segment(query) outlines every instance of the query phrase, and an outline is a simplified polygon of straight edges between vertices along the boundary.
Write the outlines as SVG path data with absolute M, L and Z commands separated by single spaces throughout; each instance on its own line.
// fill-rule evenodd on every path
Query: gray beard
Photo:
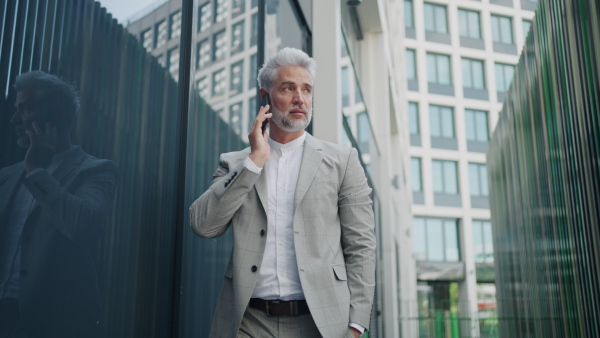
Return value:
M 273 104 L 270 109 L 273 114 L 271 119 L 275 125 L 281 129 L 287 132 L 297 132 L 305 129 L 310 124 L 312 117 L 312 109 L 306 110 L 306 118 L 301 120 L 293 119 L 289 117 L 289 113 L 291 110 L 301 108 L 297 106 L 294 106 L 288 109 L 288 111 L 284 113 L 278 110 Z

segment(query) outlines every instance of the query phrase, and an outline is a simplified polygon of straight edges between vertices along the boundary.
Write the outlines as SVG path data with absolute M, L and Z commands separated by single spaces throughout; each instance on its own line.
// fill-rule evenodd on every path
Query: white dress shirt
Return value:
M 294 197 L 301 164 L 306 134 L 305 132 L 302 136 L 286 144 L 281 144 L 269 138 L 270 155 L 264 168 L 258 168 L 248 157 L 244 163 L 246 168 L 256 173 L 261 173 L 263 169 L 267 171 L 262 175 L 267 175 L 267 192 L 268 196 L 267 211 L 267 235 L 265 249 L 262 262 L 251 298 L 259 298 L 269 300 L 299 300 L 305 298 L 300 281 L 295 251 L 293 227 Z M 358 329 L 361 333 L 365 331 L 364 327 L 355 323 L 350 323 L 349 326 Z

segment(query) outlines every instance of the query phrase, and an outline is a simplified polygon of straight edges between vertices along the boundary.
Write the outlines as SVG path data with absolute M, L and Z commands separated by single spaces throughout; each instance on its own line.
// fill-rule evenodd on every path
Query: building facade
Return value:
M 510 337 L 596 337 L 600 335 L 600 279 L 599 186 L 600 126 L 598 117 L 600 85 L 600 5 L 594 0 L 561 1 L 549 0 L 541 3 L 519 62 L 488 152 L 488 168 L 491 196 L 498 310 L 500 316 L 507 319 L 500 322 L 500 335 Z
M 537 1 L 501 0 L 472 1 L 468 0 L 404 0 L 406 97 L 409 120 L 413 225 L 412 230 L 413 252 L 417 267 L 418 297 L 412 301 L 418 308 L 418 315 L 401 321 L 418 321 L 420 337 L 450 337 L 463 336 L 480 337 L 497 336 L 498 315 L 496 309 L 493 243 L 486 158 L 491 132 L 495 127 L 523 45 L 535 14 Z

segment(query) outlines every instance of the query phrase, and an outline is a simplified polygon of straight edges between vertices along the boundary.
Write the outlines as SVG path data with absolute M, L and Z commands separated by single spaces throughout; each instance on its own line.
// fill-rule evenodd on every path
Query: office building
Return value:
M 444 336 L 449 337 L 462 336 L 479 337 L 496 336 L 497 330 L 493 244 L 486 160 L 490 137 L 497 121 L 524 42 L 534 17 L 537 1 L 517 0 L 486 0 L 482 1 L 460 0 L 404 0 L 406 87 L 407 109 L 409 116 L 413 224 L 412 233 L 414 258 L 417 264 L 418 298 L 412 301 L 418 306 L 418 316 L 402 319 L 403 322 L 418 319 L 420 337 Z

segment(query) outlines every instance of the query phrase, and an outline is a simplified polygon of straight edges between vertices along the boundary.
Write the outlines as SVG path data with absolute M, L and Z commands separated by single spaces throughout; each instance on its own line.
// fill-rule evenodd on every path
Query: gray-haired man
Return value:
M 201 237 L 218 237 L 232 225 L 234 245 L 213 323 L 211 337 L 356 337 L 368 327 L 374 293 L 375 249 L 374 224 L 369 186 L 355 150 L 319 140 L 304 132 L 312 117 L 313 81 L 316 75 L 316 62 L 299 49 L 285 48 L 269 59 L 259 72 L 261 95 L 270 94 L 271 104 L 260 109 L 249 135 L 250 148 L 222 155 L 211 186 L 190 208 L 191 227 Z M 270 133 L 262 133 L 261 124 L 270 117 Z

